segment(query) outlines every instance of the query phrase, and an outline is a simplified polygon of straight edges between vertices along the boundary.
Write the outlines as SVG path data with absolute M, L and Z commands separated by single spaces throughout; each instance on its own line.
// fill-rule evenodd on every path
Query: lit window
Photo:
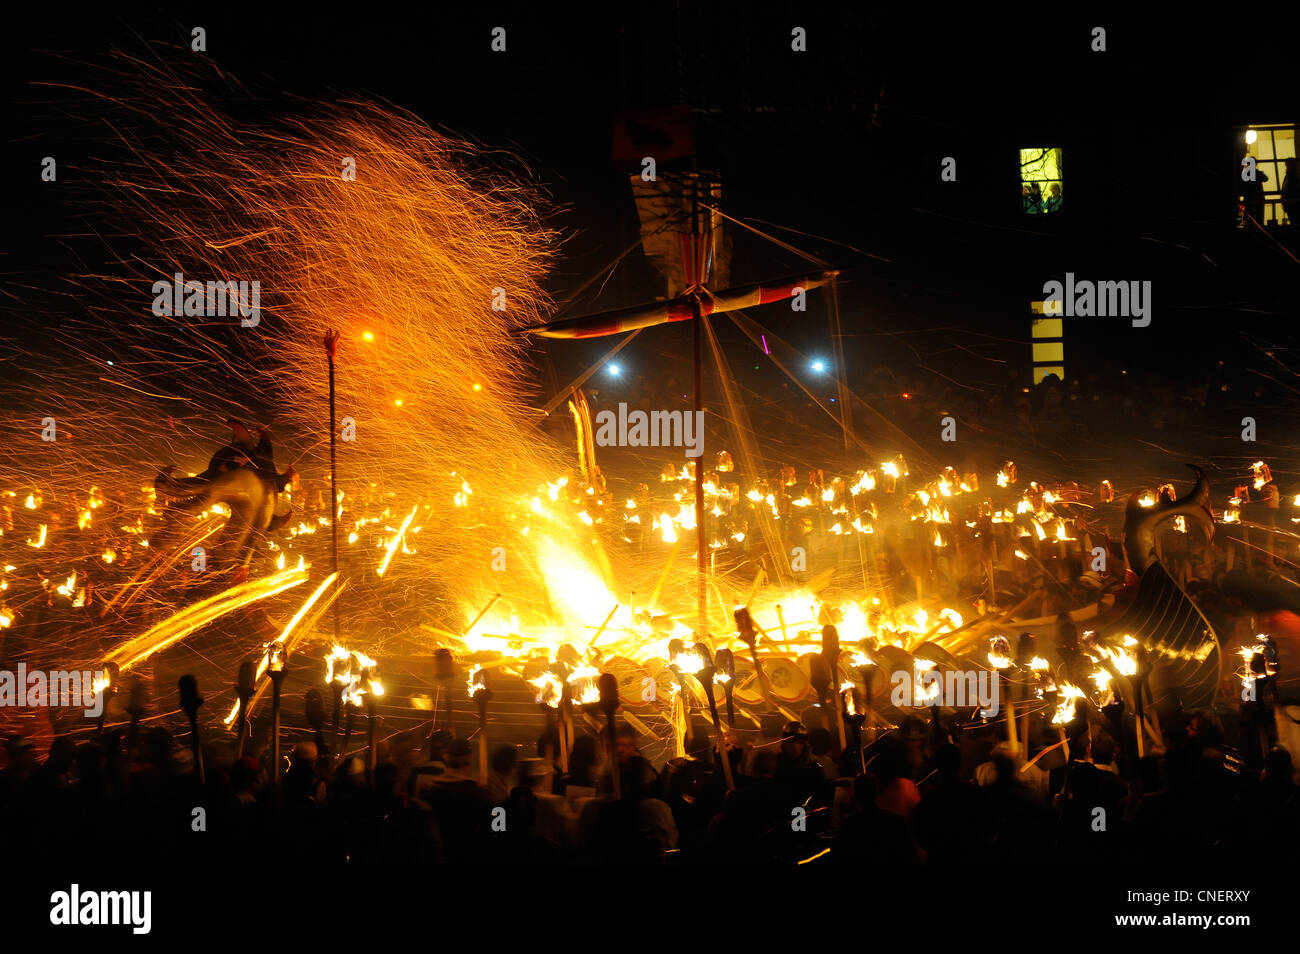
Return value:
M 1037 318 L 1031 319 L 1033 382 L 1038 385 L 1048 374 L 1053 374 L 1061 381 L 1065 381 L 1064 360 L 1063 319 L 1057 317 Z M 1033 314 L 1042 314 L 1042 302 L 1035 301 L 1031 303 Z
M 1061 148 L 1036 147 L 1020 149 L 1020 167 L 1022 186 L 1022 199 L 1023 211 L 1027 214 L 1053 213 L 1061 210 L 1063 185 L 1061 170 Z
M 1255 160 L 1256 179 L 1254 183 L 1242 182 L 1238 173 L 1239 191 L 1238 199 L 1245 213 L 1264 226 L 1290 224 L 1291 220 L 1283 204 L 1283 192 L 1286 179 L 1294 171 L 1296 158 L 1295 127 L 1290 125 L 1254 125 L 1237 129 L 1239 155 L 1243 158 L 1250 157 Z M 1244 217 L 1239 224 L 1245 225 Z

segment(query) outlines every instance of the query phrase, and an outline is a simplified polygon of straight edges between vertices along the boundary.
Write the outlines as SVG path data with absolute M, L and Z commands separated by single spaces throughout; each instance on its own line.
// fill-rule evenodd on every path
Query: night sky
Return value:
M 6 123 L 2 276 L 13 335 L 56 320 L 60 306 L 43 297 L 91 251 L 63 239 L 79 213 L 67 191 L 38 180 L 40 156 L 58 154 L 64 180 L 74 177 L 96 126 L 92 116 L 63 117 L 34 81 L 78 82 L 108 49 L 140 50 L 144 42 L 187 43 L 191 25 L 208 30 L 208 57 L 268 103 L 357 95 L 387 100 L 526 169 L 555 207 L 549 221 L 565 238 L 546 283 L 559 303 L 635 238 L 637 225 L 625 164 L 611 159 L 612 121 L 624 109 L 687 105 L 701 110 L 698 163 L 722 176 L 724 208 L 841 267 L 849 374 L 882 364 L 951 376 L 976 389 L 1028 377 L 1028 307 L 1046 279 L 1063 275 L 1154 281 L 1155 322 L 1145 330 L 1117 321 L 1076 322 L 1067 334 L 1071 377 L 1106 366 L 1177 379 L 1202 374 L 1216 360 L 1289 364 L 1294 342 L 1296 243 L 1285 228 L 1268 237 L 1235 229 L 1234 125 L 1295 122 L 1295 69 L 1284 39 L 1238 18 L 1097 19 L 1092 15 L 970 15 L 959 21 L 937 12 L 904 21 L 857 4 L 810 14 L 795 4 L 739 12 L 726 5 L 678 3 L 631 11 L 561 12 L 531 4 L 335 12 L 270 8 L 66 13 L 41 7 L 14 12 L 4 40 Z M 1066 209 L 1028 222 L 1018 203 L 1017 149 L 1048 144 L 1064 148 Z M 569 306 L 568 315 L 619 307 L 662 295 L 662 282 L 639 251 Z M 802 264 L 790 254 L 740 232 L 732 263 L 735 283 L 795 273 Z M 825 318 L 816 306 L 807 316 L 757 315 L 808 354 L 829 355 Z M 686 358 L 689 336 L 660 328 L 646 334 L 626 359 L 635 368 Z M 571 376 L 604 350 L 599 343 L 546 349 L 560 377 Z M 507 28 L 508 53 L 490 51 L 492 27 Z M 808 52 L 790 51 L 792 26 L 808 30 Z M 1094 25 L 1107 27 L 1107 52 L 1089 50 Z M 944 156 L 958 159 L 958 181 L 939 181 Z

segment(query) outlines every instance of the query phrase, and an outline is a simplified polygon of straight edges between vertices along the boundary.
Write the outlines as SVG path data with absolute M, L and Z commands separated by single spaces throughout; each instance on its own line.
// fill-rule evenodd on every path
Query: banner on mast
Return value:
M 729 235 L 719 214 L 705 207 L 700 210 L 700 236 L 692 236 L 692 212 L 696 181 L 693 174 L 660 172 L 652 180 L 645 180 L 640 174 L 632 175 L 630 181 L 640 224 L 643 252 L 666 279 L 669 296 L 679 296 L 695 285 L 723 285 L 728 282 L 731 253 Z M 715 181 L 702 178 L 699 182 L 699 198 L 702 205 L 718 208 L 721 200 L 721 184 Z

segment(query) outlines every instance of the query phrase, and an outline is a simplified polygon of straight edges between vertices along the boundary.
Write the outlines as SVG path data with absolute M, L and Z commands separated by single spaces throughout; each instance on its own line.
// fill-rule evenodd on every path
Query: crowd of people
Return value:
M 224 733 L 196 751 L 187 735 L 152 720 L 88 734 L 84 725 L 60 722 L 46 753 L 24 734 L 12 734 L 0 755 L 0 826 L 16 849 L 129 851 L 141 857 L 237 860 L 263 847 L 308 862 L 463 864 L 723 863 L 944 865 L 1246 859 L 1262 845 L 1285 853 L 1300 840 L 1300 804 L 1292 755 L 1270 728 L 1276 709 L 1290 719 L 1289 698 L 1238 704 L 1224 691 L 1210 710 L 1161 712 L 1163 744 L 1137 753 L 1132 720 L 1113 707 L 1082 714 L 1062 730 L 1046 708 L 1032 714 L 1026 731 L 1012 738 L 1004 723 L 906 716 L 869 722 L 862 745 L 839 746 L 834 722 L 818 704 L 802 708 L 797 722 L 769 712 L 759 730 L 729 732 L 725 773 L 709 725 L 692 722 L 677 757 L 653 762 L 639 751 L 645 740 L 625 721 L 611 739 L 581 732 L 566 747 L 549 731 L 533 745 L 498 745 L 483 773 L 474 741 L 442 732 L 400 731 L 352 754 L 320 735 L 284 729 L 286 758 L 278 774 L 265 732 L 241 753 Z M 1039 593 L 1028 614 L 1055 617 L 1125 586 L 1123 549 L 1103 524 L 1123 510 L 1123 498 L 1102 501 L 1093 487 L 999 483 L 985 472 L 981 487 L 955 493 L 969 478 L 961 469 L 888 481 L 882 464 L 872 489 L 853 494 L 864 473 L 834 476 L 784 469 L 753 484 L 724 465 L 710 457 L 711 519 L 744 559 L 761 551 L 757 513 L 773 512 L 783 544 L 808 543 L 810 555 L 835 565 L 867 564 L 899 601 L 928 597 L 1006 607 Z M 1212 623 L 1226 654 L 1270 628 L 1266 615 L 1289 605 L 1252 584 L 1272 579 L 1295 584 L 1295 568 L 1265 539 L 1222 524 L 1214 541 L 1169 522 L 1158 538 L 1160 558 Z M 1070 427 L 1094 400 L 1152 414 L 1148 404 L 1102 389 L 1088 400 L 1081 385 L 1047 381 L 1034 391 L 1008 392 L 1031 432 Z M 670 467 L 666 479 L 639 489 L 641 503 L 670 508 L 683 477 Z M 1210 383 L 1169 400 L 1188 425 L 1215 393 Z M 943 522 L 921 519 L 942 482 L 953 491 Z M 881 527 L 869 550 L 859 551 L 848 527 L 857 519 Z M 30 626 L 5 644 L 7 663 L 40 643 Z M 46 586 L 39 604 L 85 610 L 77 595 Z M 5 509 L 8 521 L 43 521 L 53 502 Z M 623 527 L 626 547 L 655 544 L 654 524 L 639 524 L 640 536 Z M 900 421 L 925 398 L 902 390 L 895 400 Z M 1262 506 L 1281 498 L 1271 478 L 1255 492 Z M 993 520 L 1024 499 L 1032 505 L 1012 523 Z M 1095 543 L 1114 559 L 1100 572 L 1092 564 Z M 971 420 L 1008 410 L 988 403 L 970 411 Z M 1267 512 L 1245 506 L 1241 516 L 1268 525 Z M 267 449 L 265 471 L 284 489 Z M 372 505 L 363 487 L 356 500 L 363 514 Z M 1037 519 L 1050 531 L 1036 537 L 1028 530 Z M 99 571 L 122 573 L 120 556 Z M 319 487 L 306 510 L 322 510 Z M 626 495 L 601 488 L 612 504 Z
M 708 725 L 695 726 L 684 738 L 685 755 L 656 768 L 640 755 L 636 731 L 621 723 L 614 738 L 578 735 L 562 772 L 554 733 L 543 734 L 535 749 L 503 745 L 492 752 L 484 785 L 471 742 L 445 734 L 398 733 L 378 748 L 373 766 L 358 756 L 336 758 L 320 736 L 293 744 L 282 780 L 273 785 L 268 753 L 238 757 L 226 742 L 203 751 L 203 778 L 191 749 L 162 728 L 104 734 L 79 744 L 60 736 L 42 763 L 24 737 L 9 738 L 0 777 L 0 826 L 12 851 L 129 853 L 137 859 L 238 863 L 267 848 L 280 860 L 327 864 L 730 864 L 969 865 L 1245 861 L 1263 854 L 1284 856 L 1300 845 L 1300 797 L 1289 752 L 1273 747 L 1255 770 L 1246 770 L 1235 744 L 1260 728 L 1257 720 L 1226 727 L 1217 715 L 1198 711 L 1166 725 L 1165 751 L 1136 756 L 1117 715 L 1078 719 L 1064 733 L 1038 718 L 1024 749 L 992 725 L 977 728 L 909 719 L 837 754 L 833 728 L 812 708 L 802 722 L 773 723 L 728 746 L 734 789 L 729 791 Z

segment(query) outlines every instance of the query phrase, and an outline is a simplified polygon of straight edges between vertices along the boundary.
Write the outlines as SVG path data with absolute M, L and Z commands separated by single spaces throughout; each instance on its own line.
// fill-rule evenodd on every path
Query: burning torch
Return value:
M 204 700 L 199 694 L 196 677 L 188 674 L 179 678 L 180 707 L 187 713 L 191 730 L 191 744 L 200 785 L 205 787 L 206 781 L 197 715 L 198 711 Z
M 347 671 L 336 667 L 335 660 L 341 660 L 340 649 L 336 644 L 333 654 L 327 658 L 327 682 L 331 688 L 333 703 L 333 714 L 334 742 L 338 743 L 338 735 L 341 728 L 341 713 L 344 688 L 348 680 Z
M 838 631 L 835 625 L 827 623 L 822 630 L 822 647 L 821 656 L 827 668 L 831 686 L 831 697 L 834 701 L 834 709 L 838 728 L 839 746 L 837 754 L 843 751 L 846 745 L 846 735 L 842 707 L 840 703 L 839 665 L 840 645 Z
M 1037 643 L 1037 637 L 1029 633 L 1022 633 L 1018 639 L 1016 663 L 1023 670 L 1034 672 L 1033 665 Z M 1026 741 L 1026 750 L 1024 754 L 1028 758 L 1029 738 L 1029 711 L 1028 700 L 1025 698 L 1026 705 L 1021 717 L 1020 734 Z M 1022 686 L 1021 690 L 1022 696 L 1026 691 Z
M 130 718 L 126 740 L 126 758 L 119 762 L 119 768 L 122 774 L 120 780 L 122 787 L 127 787 L 129 776 L 127 772 L 128 765 L 135 755 L 138 743 L 140 721 L 146 711 L 147 699 L 147 690 L 143 680 L 137 676 L 132 683 L 126 708 Z
M 872 654 L 877 648 L 873 640 L 866 638 L 859 642 L 859 652 L 854 655 L 853 662 L 862 681 L 863 701 L 863 717 L 868 729 L 868 738 L 870 741 L 871 727 L 871 718 L 873 703 L 873 681 L 878 668 L 877 664 Z
M 105 722 L 111 701 L 115 697 L 120 679 L 120 671 L 117 664 L 111 662 L 106 664 L 103 674 L 103 701 L 98 723 L 98 730 L 101 735 L 103 734 Z
M 694 648 L 702 663 L 701 667 L 695 674 L 703 687 L 716 732 L 716 742 L 718 754 L 721 760 L 727 791 L 733 791 L 735 787 L 722 724 L 718 714 L 714 690 L 715 666 L 708 649 L 703 643 L 697 642 Z
M 678 685 L 678 700 L 681 706 L 684 734 L 692 735 L 690 711 L 687 702 L 687 691 L 684 674 L 679 660 L 685 653 L 684 643 L 679 639 L 673 639 L 668 642 L 669 660 L 669 668 L 673 673 Z
M 335 574 L 339 574 L 338 535 L 339 504 L 337 491 L 336 446 L 337 441 L 336 410 L 335 366 L 338 345 L 341 335 L 337 330 L 330 330 L 325 335 L 323 341 L 328 363 L 328 378 L 330 429 L 330 474 L 331 508 L 330 520 L 331 532 L 332 569 Z M 333 606 L 333 634 L 335 643 L 339 643 L 339 605 L 336 599 Z M 338 723 L 336 710 L 336 728 Z
M 281 690 L 284 679 L 287 674 L 288 650 L 284 643 L 277 640 L 271 643 L 267 650 L 268 667 L 267 672 L 272 684 L 272 712 L 273 784 L 278 785 L 281 771 Z
M 1000 696 L 1006 698 L 1008 743 L 1017 751 L 1019 746 L 1015 710 L 1015 703 L 1010 691 L 1010 682 L 1007 672 L 1014 663 L 1011 654 L 1009 641 L 1003 634 L 992 637 L 987 659 L 998 673 Z
M 548 733 L 554 729 L 559 749 L 558 753 L 548 750 L 545 754 L 549 764 L 553 764 L 554 757 L 558 754 L 562 774 L 567 774 L 568 766 L 568 751 L 564 728 L 559 719 L 559 711 L 567 686 L 562 665 L 556 662 L 529 683 L 538 689 L 536 699 L 545 716 L 545 725 Z
M 844 722 L 852 729 L 855 746 L 859 754 L 861 769 L 865 773 L 866 767 L 862 733 L 862 727 L 866 719 L 866 711 L 863 705 L 862 696 L 859 689 L 854 686 L 850 685 L 841 692 L 843 715 Z
M 446 722 L 444 727 L 454 738 L 455 732 L 451 699 L 451 686 L 455 677 L 455 662 L 451 651 L 445 648 L 438 648 L 434 654 L 434 675 L 439 687 L 439 694 L 445 708 Z M 435 717 L 435 732 L 439 722 Z
M 728 716 L 728 727 L 734 730 L 735 726 L 734 707 L 733 699 L 735 675 L 734 655 L 729 648 L 721 648 L 713 655 L 716 668 L 715 680 L 722 683 Z
M 489 755 L 487 725 L 487 708 L 493 694 L 487 686 L 486 673 L 481 667 L 476 665 L 470 673 L 468 681 L 468 691 L 471 698 L 477 705 L 479 714 L 480 785 L 486 786 L 488 779 L 488 765 Z
M 619 706 L 618 687 L 617 677 L 607 672 L 598 676 L 599 706 L 605 715 L 607 724 L 609 761 L 611 772 L 613 795 L 614 799 L 621 799 L 621 774 L 616 751 L 616 731 L 615 714 Z
M 255 686 L 256 668 L 252 661 L 245 660 L 239 667 L 236 688 L 239 706 L 238 711 L 239 724 L 236 747 L 236 759 L 242 758 L 248 734 L 247 709 L 249 701 L 254 694 Z
M 752 615 L 747 607 L 739 607 L 734 612 L 734 616 L 740 638 L 748 646 L 758 679 L 760 688 L 767 702 L 775 708 L 780 708 L 772 697 L 770 683 L 759 658 L 757 651 L 757 636 Z
M 574 647 L 566 643 L 560 646 L 556 652 L 556 661 L 552 668 L 561 680 L 562 684 L 559 711 L 562 742 L 562 755 L 565 760 L 564 769 L 567 775 L 567 752 L 572 751 L 574 740 L 574 721 L 572 709 L 573 685 L 569 680 L 576 669 L 582 665 L 582 659 Z

